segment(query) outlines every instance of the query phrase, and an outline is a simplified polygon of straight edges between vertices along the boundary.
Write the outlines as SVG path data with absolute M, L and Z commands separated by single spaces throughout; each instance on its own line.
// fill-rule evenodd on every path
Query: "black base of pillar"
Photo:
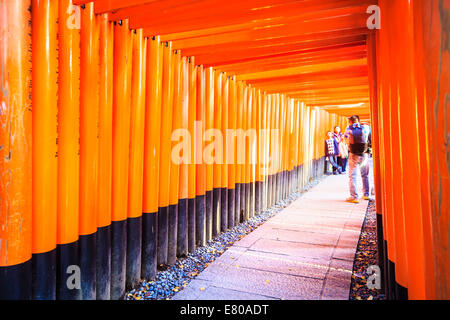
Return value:
M 168 211 L 169 211 L 168 207 L 160 207 L 158 211 L 158 237 L 157 256 L 157 260 L 158 266 L 165 265 L 167 264 L 168 236 Z
M 221 188 L 221 215 L 220 222 L 221 232 L 225 232 L 228 228 L 228 189 L 226 188 Z
M 141 274 L 142 278 L 149 280 L 153 280 L 156 278 L 157 268 L 157 245 L 158 223 L 158 215 L 156 211 L 152 213 L 143 213 L 142 218 L 142 257 Z
M 382 215 L 377 213 L 376 217 L 377 227 L 377 245 L 378 263 L 382 275 L 384 275 L 384 246 L 382 216 Z M 384 281 L 381 281 L 382 288 L 383 292 L 385 289 L 384 285 Z
M 68 279 L 77 271 L 72 270 L 71 266 L 79 266 L 78 245 L 78 241 L 70 243 L 57 245 L 56 252 L 57 256 L 56 277 L 56 300 L 79 300 L 81 297 L 81 293 L 80 288 L 76 289 L 76 281 L 71 281 L 72 278 Z M 68 286 L 68 281 L 74 286 Z
M 219 188 L 214 188 L 213 191 L 213 201 L 212 222 L 212 237 L 216 237 L 220 232 L 220 226 L 221 206 L 221 189 Z
M 188 231 L 188 199 L 180 199 L 178 203 L 178 212 L 177 243 L 177 257 L 185 257 L 188 253 L 188 239 L 187 235 Z
M 32 300 L 56 300 L 56 249 L 53 250 L 45 253 L 33 254 L 32 257 Z
M 110 300 L 111 278 L 111 225 L 103 227 L 97 229 L 96 258 L 97 259 L 96 264 L 96 300 Z
M 133 218 L 127 218 L 127 235 L 126 272 L 126 289 L 130 290 L 134 288 L 139 284 L 141 277 L 141 267 L 142 233 L 142 217 L 137 217 Z
M 245 188 L 245 221 L 249 220 L 251 216 L 251 183 L 246 183 L 244 184 Z
M 96 241 L 96 233 L 88 235 L 83 235 L 79 237 L 79 257 L 81 273 L 81 300 L 96 300 L 96 254 L 97 250 Z
M 32 263 L 31 259 L 23 263 L 11 266 L 6 266 L 0 267 L 0 300 L 28 300 L 32 298 Z
M 168 232 L 168 251 L 167 255 L 168 265 L 172 265 L 176 262 L 177 256 L 177 246 L 178 224 L 178 204 L 173 205 L 169 205 Z
M 240 189 L 240 210 L 239 215 L 240 219 L 240 223 L 246 221 L 246 202 L 247 204 L 246 197 L 246 190 L 245 183 L 241 183 L 240 185 L 239 183 Z
M 234 224 L 235 226 L 239 224 L 240 224 L 240 217 L 241 193 L 241 185 L 240 183 L 236 183 L 235 188 L 235 207 L 234 212 L 235 220 Z
M 262 182 L 260 181 L 256 181 L 255 184 L 255 200 L 254 198 L 255 204 L 255 215 L 259 215 L 261 213 L 262 203 Z
M 123 298 L 125 294 L 126 274 L 127 228 L 127 219 L 122 221 L 113 221 L 111 224 L 111 300 L 119 300 Z
M 206 191 L 206 241 L 208 241 L 212 239 L 212 235 L 213 215 L 213 192 L 211 189 L 210 191 Z
M 197 195 L 195 200 L 196 202 L 196 244 L 199 248 L 206 245 L 206 195 Z
M 196 243 L 196 202 L 195 198 L 191 198 L 193 199 L 188 199 L 188 249 L 189 253 L 194 252 L 196 247 L 195 245 Z
M 236 190 L 234 189 L 228 189 L 228 228 L 230 229 L 234 227 L 235 225 L 235 204 Z
M 396 292 L 396 288 L 395 282 L 396 284 L 395 277 L 395 265 L 392 261 L 388 260 L 388 280 L 389 294 L 390 294 L 388 298 L 390 300 L 395 300 L 397 299 Z
M 396 296 L 396 300 L 408 300 L 408 289 L 404 287 L 396 282 L 395 286 Z

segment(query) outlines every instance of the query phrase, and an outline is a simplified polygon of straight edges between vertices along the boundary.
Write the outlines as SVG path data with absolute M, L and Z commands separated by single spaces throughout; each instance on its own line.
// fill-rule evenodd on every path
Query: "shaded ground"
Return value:
M 368 206 L 366 215 L 356 253 L 354 262 L 350 296 L 350 300 L 385 300 L 385 296 L 381 290 L 369 289 L 367 285 L 367 281 L 370 276 L 367 272 L 369 266 L 378 264 L 377 244 L 376 213 L 375 202 L 371 201 Z

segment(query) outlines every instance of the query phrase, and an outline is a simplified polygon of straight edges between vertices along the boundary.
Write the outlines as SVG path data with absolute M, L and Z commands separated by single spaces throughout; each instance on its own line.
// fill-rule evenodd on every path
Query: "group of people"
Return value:
M 327 132 L 327 138 L 329 138 L 325 140 L 325 154 L 328 160 L 332 167 L 333 173 L 334 175 L 338 174 L 342 174 L 346 172 L 347 163 L 349 154 L 348 153 L 348 146 L 344 138 L 344 135 L 341 131 L 340 127 L 336 126 L 334 129 L 334 132 Z
M 370 200 L 369 169 L 369 156 L 371 148 L 371 131 L 369 125 L 361 124 L 359 116 L 355 115 L 348 119 L 350 124 L 342 134 L 340 127 L 336 126 L 333 132 L 328 132 L 325 142 L 325 154 L 333 169 L 333 175 L 346 173 L 348 163 L 349 173 L 349 184 L 350 196 L 346 201 L 352 203 L 359 203 L 359 197 L 357 187 L 357 170 L 360 170 L 363 186 L 363 200 Z

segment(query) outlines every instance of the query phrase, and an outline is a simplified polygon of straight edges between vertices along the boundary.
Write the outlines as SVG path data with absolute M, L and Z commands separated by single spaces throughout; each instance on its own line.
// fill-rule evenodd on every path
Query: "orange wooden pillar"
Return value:
M 404 211 L 402 199 L 403 182 L 397 177 L 401 172 L 401 157 L 398 151 L 401 147 L 401 137 L 399 131 L 399 119 L 398 108 L 399 110 L 398 90 L 399 76 L 396 71 L 394 52 L 395 42 L 397 41 L 392 34 L 393 21 L 387 22 L 396 15 L 388 8 L 389 4 L 386 2 L 380 2 L 380 8 L 384 11 L 385 21 L 384 27 L 381 31 L 380 36 L 386 38 L 384 43 L 386 52 L 384 54 L 389 55 L 389 62 L 392 72 L 386 75 L 389 82 L 389 87 L 387 111 L 385 121 L 389 126 L 390 132 L 387 138 L 391 140 L 387 144 L 390 148 L 390 155 L 391 177 L 390 181 L 392 194 L 392 205 L 391 212 L 393 219 L 393 224 L 394 235 L 393 239 L 395 246 L 395 264 L 391 268 L 395 277 L 393 285 L 395 289 L 395 299 L 407 299 L 407 275 L 406 244 L 404 222 Z
M 399 177 L 402 173 L 402 156 L 399 152 L 401 149 L 403 141 L 400 130 L 400 117 L 399 112 L 400 106 L 399 95 L 400 74 L 398 74 L 396 54 L 396 44 L 398 40 L 394 35 L 394 21 L 396 19 L 396 13 L 389 8 L 393 3 L 386 4 L 380 1 L 380 9 L 386 8 L 385 14 L 387 19 L 391 19 L 388 26 L 385 21 L 385 26 L 388 30 L 388 48 L 390 56 L 390 67 L 391 71 L 389 76 L 391 89 L 390 92 L 390 110 L 391 148 L 392 181 L 393 199 L 393 208 L 396 252 L 395 271 L 395 287 L 396 299 L 400 300 L 407 299 L 408 295 L 407 291 L 408 283 L 408 265 L 406 248 L 405 219 L 405 208 L 402 199 L 403 192 L 406 188 L 404 182 Z
M 80 105 L 80 30 L 66 22 L 75 10 L 71 0 L 64 0 L 59 2 L 59 21 L 63 22 L 58 24 L 58 51 L 59 55 L 58 60 L 59 65 L 58 80 L 58 169 L 57 226 L 57 265 L 56 296 L 57 300 L 80 299 L 80 290 L 74 290 L 67 287 L 67 280 L 71 273 L 66 272 L 71 265 L 78 265 L 79 194 L 79 144 L 80 134 L 79 127 Z
M 114 26 L 112 22 L 109 22 L 109 14 L 103 14 L 100 18 L 99 26 L 100 30 L 100 45 L 99 104 L 99 115 L 98 134 L 99 138 L 98 191 L 98 202 L 96 258 L 97 263 L 96 274 L 96 296 L 97 300 L 110 300 L 111 260 L 111 206 L 112 200 L 111 196 L 112 190 L 112 125 L 113 103 L 113 74 L 114 36 Z
M 289 180 L 290 182 L 289 173 L 289 167 L 288 163 L 289 159 L 289 121 L 288 121 L 291 116 L 290 109 L 290 102 L 288 98 L 284 95 L 283 130 L 283 135 L 284 139 L 283 144 L 283 172 L 282 199 L 287 198 L 289 193 Z
M 196 210 L 195 206 L 196 190 L 196 148 L 195 129 L 196 113 L 197 91 L 197 69 L 194 57 L 189 57 L 189 107 L 188 128 L 191 139 L 190 148 L 189 176 L 188 181 L 189 185 L 188 198 L 188 251 L 192 253 L 195 249 L 196 223 Z
M 205 131 L 206 116 L 205 103 L 205 79 L 206 81 L 203 65 L 198 65 L 197 70 L 196 116 L 195 131 L 195 141 L 196 179 L 195 212 L 196 245 L 200 247 L 206 245 L 206 165 L 203 158 L 204 146 L 204 141 L 203 139 Z
M 222 123 L 221 119 L 222 111 L 222 74 L 219 72 L 214 72 L 214 126 L 216 133 L 214 136 L 214 153 L 213 176 L 213 203 L 212 236 L 214 237 L 220 234 L 220 223 L 221 205 L 222 177 L 223 149 L 223 137 L 221 133 Z
M 33 206 L 32 229 L 33 278 L 33 299 L 56 299 L 56 251 L 57 225 L 57 125 L 57 77 L 57 25 L 58 3 L 54 1 L 42 1 L 34 0 L 32 4 L 32 62 L 32 71 L 33 87 L 32 94 L 33 110 L 32 165 L 33 171 L 32 182 Z
M 315 179 L 314 173 L 315 165 L 315 136 L 317 128 L 317 119 L 316 121 L 317 110 L 314 108 L 309 107 L 308 113 L 309 117 L 309 124 L 308 131 L 309 139 L 307 147 L 308 149 L 308 173 L 307 180 L 309 183 L 310 179 Z
M 256 200 L 256 168 L 255 168 L 257 160 L 257 146 L 258 142 L 257 133 L 256 119 L 257 103 L 257 91 L 254 86 L 252 89 L 252 100 L 251 111 L 249 114 L 249 124 L 250 128 L 249 137 L 250 141 L 249 156 L 249 167 L 250 173 L 249 177 L 250 189 L 250 202 L 249 206 L 250 210 L 250 217 L 255 216 Z
M 261 100 L 259 108 L 260 122 L 260 127 L 258 139 L 259 143 L 259 172 L 261 188 L 260 193 L 260 212 L 261 212 L 267 209 L 267 151 L 269 142 L 268 139 L 269 137 L 267 127 L 268 104 L 267 103 L 268 101 L 266 91 L 260 93 L 261 95 Z
M 274 204 L 278 203 L 281 199 L 281 154 L 283 146 L 282 145 L 282 140 L 283 132 L 281 126 L 282 112 L 281 99 L 281 95 L 277 93 L 275 96 L 275 129 L 277 133 L 275 146 L 274 147 L 274 154 L 275 166 L 274 170 L 275 174 L 275 202 Z
M 286 151 L 286 97 L 284 94 L 280 96 L 281 100 L 280 99 L 281 104 L 280 125 L 281 132 L 280 141 L 280 149 L 281 147 L 280 154 L 280 191 L 279 189 L 280 194 L 279 198 L 280 200 L 284 199 L 285 195 L 286 177 L 285 159 L 286 157 L 285 153 Z
M 245 156 L 242 168 L 242 179 L 243 183 L 242 200 L 242 209 L 243 221 L 247 221 L 250 216 L 250 173 L 249 160 L 250 138 L 248 134 L 250 128 L 249 123 L 251 120 L 249 113 L 251 101 L 251 91 L 250 87 L 246 84 L 244 84 L 244 95 L 243 122 L 243 127 L 244 145 L 243 156 Z
M 32 139 L 31 84 L 31 28 L 29 21 L 31 16 L 28 10 L 31 1 L 21 1 L 9 0 L 0 2 L 0 107 L 2 111 L 0 115 L 0 145 L 4 146 L 0 150 L 0 170 L 2 177 L 0 181 L 0 253 L 0 300 L 30 299 L 32 295 L 31 263 L 32 251 L 32 186 L 30 182 L 32 178 Z M 11 135 L 16 138 L 10 140 Z
M 131 33 L 128 20 L 123 20 L 114 25 L 114 80 L 113 111 L 113 142 L 112 153 L 113 151 L 112 176 L 112 213 L 111 236 L 111 299 L 121 299 L 125 293 L 126 277 L 127 222 L 128 202 L 129 170 L 130 156 L 129 158 L 130 140 L 131 98 L 132 44 Z
M 180 129 L 182 124 L 183 108 L 182 83 L 183 79 L 183 63 L 181 57 L 181 52 L 175 49 L 173 63 L 173 112 L 172 123 L 171 144 L 172 146 L 170 158 L 170 182 L 169 207 L 168 230 L 168 264 L 175 264 L 177 254 L 178 216 L 179 188 L 180 180 L 180 163 L 172 154 L 174 148 L 177 143 L 173 138 L 173 133 Z
M 212 240 L 213 216 L 213 201 L 214 179 L 214 154 L 208 154 L 207 150 L 209 150 L 208 146 L 214 148 L 214 141 L 207 146 L 205 144 L 205 150 L 203 155 L 204 161 L 208 160 L 206 163 L 206 241 Z M 212 140 L 210 135 L 214 133 L 214 71 L 212 67 L 210 67 L 205 70 L 205 133 L 205 143 Z
M 161 145 L 159 181 L 159 199 L 158 222 L 158 243 L 157 245 L 158 265 L 163 265 L 167 264 L 168 241 L 168 225 L 170 182 L 171 150 L 172 119 L 173 113 L 173 55 L 171 42 L 162 43 L 163 49 L 162 91 L 161 126 Z
M 294 182 L 294 164 L 295 156 L 293 150 L 293 145 L 295 140 L 294 137 L 294 131 L 295 111 L 295 104 L 293 99 L 288 99 L 288 106 L 287 129 L 287 139 L 288 139 L 287 143 L 288 147 L 287 154 L 287 164 L 288 180 L 288 184 L 287 189 L 288 187 L 286 198 L 294 191 L 293 180 Z
M 305 123 L 306 114 L 307 110 L 304 104 L 300 102 L 299 109 L 298 130 L 299 128 L 298 138 L 299 142 L 298 144 L 299 148 L 298 152 L 299 176 L 298 182 L 300 191 L 303 191 L 305 184 L 305 177 L 307 169 L 306 158 L 306 146 L 307 136 L 305 132 L 305 128 L 307 127 L 307 123 Z
M 299 142 L 299 130 L 300 108 L 300 102 L 294 99 L 293 106 L 293 133 L 292 138 L 293 140 L 291 146 L 291 152 L 293 167 L 293 182 L 292 188 L 293 186 L 293 192 L 299 192 L 299 170 L 300 166 L 299 161 L 299 153 L 300 149 Z
M 148 39 L 147 50 L 146 95 L 145 127 L 144 140 L 143 206 L 142 227 L 142 259 L 141 274 L 143 278 L 152 279 L 156 278 L 157 262 L 156 256 L 157 234 L 157 223 L 159 191 L 159 171 L 160 153 L 161 111 L 162 63 L 162 48 L 160 45 L 160 38 L 156 36 Z
M 379 32 L 379 63 L 380 67 L 379 71 L 380 91 L 379 129 L 381 144 L 380 152 L 383 160 L 381 166 L 383 174 L 382 199 L 383 197 L 383 219 L 385 234 L 385 257 L 386 263 L 385 268 L 386 272 L 385 287 L 388 299 L 395 299 L 395 271 L 396 251 L 394 231 L 393 197 L 392 184 L 391 149 L 390 147 L 391 129 L 389 124 L 390 94 L 390 83 L 387 68 L 381 68 L 381 65 L 390 65 L 389 59 L 387 29 L 382 28 Z
M 181 86 L 181 114 L 180 133 L 182 141 L 183 150 L 181 155 L 182 159 L 180 162 L 179 173 L 179 190 L 177 236 L 177 256 L 184 256 L 188 254 L 188 209 L 189 187 L 188 174 L 189 176 L 189 162 L 191 158 L 190 151 L 192 140 L 188 132 L 189 110 L 189 65 L 186 57 L 182 58 L 180 86 Z
M 402 164 L 400 172 L 403 184 L 403 201 L 405 230 L 407 271 L 408 283 L 407 281 L 408 295 L 409 299 L 426 299 L 424 241 L 421 195 L 421 188 L 417 181 L 417 176 L 410 172 L 420 172 L 421 168 L 420 161 L 410 161 L 410 155 L 415 159 L 420 159 L 420 153 L 417 138 L 420 134 L 417 120 L 416 87 L 414 69 L 410 67 L 414 65 L 414 30 L 411 4 L 404 2 L 392 3 L 392 9 L 398 18 L 392 21 L 393 28 L 391 36 L 396 37 L 394 63 L 399 77 L 398 81 L 399 121 L 400 128 Z
M 243 155 L 245 159 L 245 136 L 243 139 L 243 132 L 242 128 L 243 124 L 244 93 L 244 86 L 242 82 L 238 80 L 237 84 L 236 97 L 237 101 L 236 110 L 236 151 L 235 180 L 236 184 L 235 189 L 235 224 L 239 224 L 242 220 L 242 216 L 243 206 L 241 206 L 243 199 L 243 164 Z
M 98 205 L 97 207 L 98 193 L 98 153 L 99 89 L 99 30 L 97 17 L 95 16 L 93 3 L 88 3 L 81 11 L 81 21 L 80 86 L 80 238 L 79 242 L 80 252 L 80 269 L 83 270 L 81 276 L 81 292 L 83 300 L 96 298 L 96 238 Z
M 130 124 L 128 183 L 127 220 L 126 283 L 126 289 L 130 290 L 138 284 L 141 278 L 141 260 L 142 238 L 142 216 L 143 194 L 143 170 L 144 148 L 145 110 L 146 68 L 146 53 L 147 39 L 143 37 L 143 29 L 139 29 L 132 32 L 132 64 L 131 87 Z
M 222 101 L 221 103 L 222 107 L 221 118 L 221 131 L 223 139 L 223 163 L 221 167 L 221 203 L 220 226 L 220 231 L 225 232 L 228 228 L 228 152 L 227 148 L 228 140 L 226 134 L 229 125 L 228 121 L 229 113 L 229 78 L 225 73 L 222 78 L 222 96 L 221 94 Z
M 254 167 L 255 173 L 255 215 L 259 215 L 261 213 L 263 205 L 262 193 L 264 180 L 263 171 L 261 165 L 263 162 L 264 147 L 262 138 L 263 134 L 262 128 L 263 122 L 263 95 L 259 88 L 256 92 L 256 106 L 254 114 L 256 136 L 257 142 L 256 140 L 255 163 Z
M 428 98 L 432 96 L 427 94 L 426 79 L 428 79 L 425 72 L 429 69 L 428 61 L 425 61 L 425 54 L 430 49 L 423 44 L 431 45 L 440 39 L 434 36 L 432 42 L 428 38 L 424 38 L 425 32 L 423 29 L 426 18 L 424 17 L 425 9 L 430 7 L 422 8 L 423 2 L 415 1 L 411 4 L 413 6 L 411 11 L 414 16 L 415 70 L 416 74 L 415 78 L 417 99 L 417 120 L 419 128 L 419 156 L 421 168 L 420 169 L 422 215 L 424 238 L 425 267 L 426 283 L 426 299 L 437 299 L 437 294 L 436 289 L 437 283 L 436 279 L 435 258 L 436 249 L 433 237 L 436 233 L 432 224 L 431 207 L 431 191 L 430 179 L 431 175 L 430 160 L 429 154 L 431 154 L 429 141 L 430 131 L 429 115 L 430 111 Z M 440 19 L 435 19 L 434 28 L 439 30 L 439 25 Z M 437 60 L 434 60 L 434 66 L 432 70 L 436 70 Z M 438 6 L 433 6 L 436 10 Z M 427 13 L 427 17 L 432 16 Z
M 448 159 L 449 115 L 448 110 L 450 86 L 449 72 L 450 66 L 450 57 L 448 45 L 448 13 L 450 9 L 450 4 L 446 1 L 432 0 L 434 1 L 415 1 L 411 2 L 413 19 L 415 26 L 414 34 L 415 38 L 417 63 L 416 68 L 417 73 L 416 81 L 419 99 L 417 103 L 418 111 L 418 121 L 421 132 L 419 139 L 421 157 L 422 181 L 428 180 L 429 187 L 422 187 L 422 206 L 424 229 L 426 242 L 425 246 L 427 274 L 427 296 L 446 300 L 450 298 L 450 280 L 447 275 L 450 265 L 448 232 L 449 228 L 450 201 L 448 195 L 450 191 L 450 179 L 448 167 Z M 428 158 L 424 160 L 424 154 Z M 435 283 L 431 283 L 434 277 Z M 421 100 L 425 103 L 420 104 Z
M 274 203 L 273 198 L 273 172 L 274 164 L 273 160 L 274 148 L 274 144 L 277 142 L 274 139 L 276 132 L 274 129 L 274 109 L 275 111 L 274 104 L 274 95 L 272 94 L 268 96 L 268 118 L 267 122 L 268 134 L 268 141 L 269 143 L 267 155 L 267 166 L 268 180 L 267 203 L 268 208 L 272 207 Z
M 380 149 L 379 127 L 378 123 L 379 115 L 379 103 L 377 70 L 377 39 L 375 33 L 370 33 L 367 38 L 368 54 L 369 77 L 370 93 L 370 105 L 372 130 L 373 167 L 376 201 L 377 240 L 378 258 L 378 263 L 384 280 L 385 274 L 385 266 L 384 237 L 382 212 L 381 171 L 381 163 L 379 147 Z M 383 291 L 385 289 L 384 281 L 381 281 Z
M 227 151 L 228 177 L 228 228 L 233 228 L 236 223 L 236 150 L 235 136 L 237 120 L 237 94 L 236 79 L 232 76 L 229 81 L 228 116 L 228 130 L 226 134 L 227 135 L 226 139 L 227 143 L 226 145 Z

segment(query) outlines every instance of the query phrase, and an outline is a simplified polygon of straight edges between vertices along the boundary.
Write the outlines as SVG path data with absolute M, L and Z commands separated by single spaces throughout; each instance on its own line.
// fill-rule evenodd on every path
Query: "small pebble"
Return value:
M 376 214 L 375 201 L 370 201 L 367 211 L 356 253 L 353 268 L 352 281 L 351 285 L 350 300 L 385 300 L 385 296 L 381 290 L 373 289 L 369 289 L 367 285 L 367 280 L 370 275 L 367 274 L 368 267 L 372 265 L 378 265 L 377 243 Z

